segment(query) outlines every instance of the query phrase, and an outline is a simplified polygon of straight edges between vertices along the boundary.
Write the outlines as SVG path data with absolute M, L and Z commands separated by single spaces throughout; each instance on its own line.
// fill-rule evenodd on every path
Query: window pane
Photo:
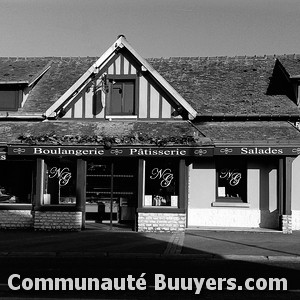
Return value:
M 116 114 L 121 114 L 122 112 L 122 97 L 123 91 L 122 84 L 120 83 L 116 83 L 112 85 L 111 100 L 111 113 Z
M 44 204 L 75 204 L 76 200 L 76 163 L 69 161 L 50 160 L 46 162 L 45 169 L 44 197 Z
M 33 162 L 13 161 L 4 161 L 0 163 L 1 172 L 0 173 L 0 203 L 31 203 L 32 176 L 33 172 Z
M 0 110 L 6 110 L 4 109 L 11 110 L 16 110 L 17 108 L 17 104 L 16 100 L 17 96 L 17 91 L 0 91 Z
M 157 160 L 153 161 L 146 161 L 145 190 L 145 197 L 144 206 L 161 206 L 178 207 L 178 196 L 179 166 L 178 161 L 160 161 Z
M 235 160 L 228 160 L 225 162 L 219 162 L 217 170 L 218 178 L 218 187 L 217 192 L 218 198 L 226 198 L 226 201 L 241 201 L 246 202 L 246 189 L 247 185 L 246 174 L 246 166 L 242 163 Z
M 132 82 L 125 82 L 124 85 L 123 104 L 124 109 L 123 112 L 127 114 L 133 114 L 134 112 L 134 83 Z

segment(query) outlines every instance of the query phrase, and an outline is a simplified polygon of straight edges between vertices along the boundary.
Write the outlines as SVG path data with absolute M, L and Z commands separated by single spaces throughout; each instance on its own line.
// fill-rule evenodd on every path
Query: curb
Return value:
M 293 262 L 300 263 L 300 256 L 293 256 L 255 255 L 227 255 L 205 254 L 180 254 L 176 253 L 172 254 L 160 253 L 128 253 L 106 252 L 0 252 L 0 258 L 7 257 L 5 258 L 14 257 L 40 257 L 63 258 L 84 257 L 111 258 L 143 258 L 164 259 L 191 260 L 195 259 L 200 260 L 229 260 L 252 261 L 277 262 Z

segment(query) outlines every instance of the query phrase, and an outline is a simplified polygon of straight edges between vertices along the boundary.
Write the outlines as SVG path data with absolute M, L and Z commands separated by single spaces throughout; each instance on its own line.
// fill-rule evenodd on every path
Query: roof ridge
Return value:
M 208 56 L 180 56 L 160 57 L 150 57 L 145 59 L 150 60 L 170 60 L 168 61 L 177 60 L 217 60 L 236 59 L 240 59 L 267 58 L 275 58 L 284 57 L 291 58 L 295 59 L 300 58 L 300 54 L 295 53 L 293 54 L 268 54 L 256 55 L 258 54 L 250 55 L 228 55 Z

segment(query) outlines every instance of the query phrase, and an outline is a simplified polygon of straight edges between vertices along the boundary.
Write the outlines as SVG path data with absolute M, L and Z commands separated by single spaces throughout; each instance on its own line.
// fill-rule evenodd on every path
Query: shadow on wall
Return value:
M 279 223 L 278 200 L 278 195 L 277 190 L 278 192 L 277 179 L 277 164 L 275 160 L 274 160 L 268 162 L 263 165 L 264 167 L 260 169 L 260 194 L 259 192 L 260 198 L 259 204 L 260 214 L 260 222 L 259 227 L 262 228 L 275 229 L 279 229 Z

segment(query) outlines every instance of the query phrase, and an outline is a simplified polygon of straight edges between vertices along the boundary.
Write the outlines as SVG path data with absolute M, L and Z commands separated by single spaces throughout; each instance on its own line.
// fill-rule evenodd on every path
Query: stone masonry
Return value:
M 185 231 L 186 223 L 186 215 L 182 213 L 138 213 L 138 232 L 168 232 Z
M 282 232 L 285 234 L 292 234 L 292 215 L 282 215 Z
M 67 231 L 77 231 L 81 230 L 82 218 L 82 212 L 64 212 L 50 211 L 44 212 L 36 211 L 34 221 L 34 230 L 44 230 L 48 231 L 52 230 Z
M 0 210 L 0 229 L 13 229 L 28 228 L 32 228 L 33 226 L 33 218 L 31 210 Z

